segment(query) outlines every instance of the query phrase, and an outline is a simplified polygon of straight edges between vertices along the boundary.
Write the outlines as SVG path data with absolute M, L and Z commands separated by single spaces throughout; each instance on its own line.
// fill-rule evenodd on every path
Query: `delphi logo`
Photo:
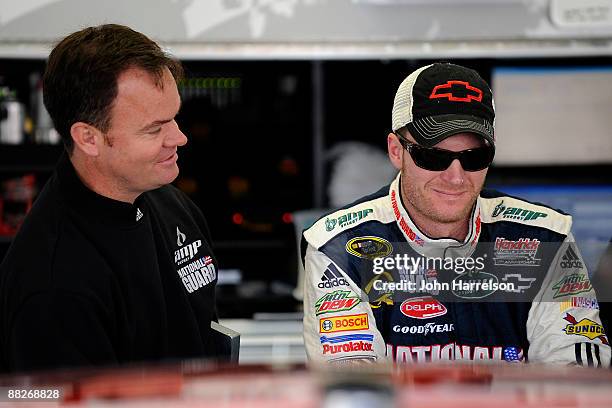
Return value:
M 444 315 L 447 313 L 447 308 L 436 299 L 432 297 L 419 297 L 407 299 L 400 305 L 400 310 L 405 316 L 417 319 L 428 319 Z
M 440 98 L 446 98 L 450 101 L 457 102 L 468 102 L 474 101 L 481 102 L 483 94 L 481 90 L 464 81 L 450 80 L 443 84 L 435 86 L 429 98 L 431 99 Z

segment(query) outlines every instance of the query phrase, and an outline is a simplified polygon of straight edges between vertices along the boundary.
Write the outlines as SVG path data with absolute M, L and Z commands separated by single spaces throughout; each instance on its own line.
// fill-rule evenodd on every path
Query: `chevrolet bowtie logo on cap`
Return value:
M 417 143 L 426 147 L 434 146 L 446 138 L 461 133 L 470 133 L 482 137 L 489 145 L 494 146 L 494 126 L 495 112 L 492 92 L 486 81 L 474 70 L 454 64 L 444 63 L 435 63 L 417 69 L 405 78 L 397 89 L 392 112 L 392 130 L 395 132 L 405 127 Z
M 467 102 L 476 101 L 481 102 L 483 94 L 481 90 L 464 81 L 450 80 L 443 84 L 435 86 L 429 98 L 431 99 L 438 98 L 446 98 L 450 101 L 457 102 Z

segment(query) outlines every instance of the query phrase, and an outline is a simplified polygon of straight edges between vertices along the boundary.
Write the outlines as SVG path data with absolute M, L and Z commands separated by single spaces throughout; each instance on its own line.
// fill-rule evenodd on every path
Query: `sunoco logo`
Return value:
M 500 216 L 505 219 L 525 221 L 535 220 L 539 218 L 543 218 L 548 217 L 546 213 L 523 209 L 518 207 L 506 207 L 502 200 L 494 209 L 492 213 L 493 218 Z
M 401 304 L 400 309 L 405 316 L 417 319 L 427 319 L 444 315 L 447 313 L 447 308 L 436 299 L 429 297 L 420 297 L 418 298 L 413 298 L 406 300 Z
M 586 337 L 591 340 L 597 338 L 604 344 L 608 344 L 604 329 L 601 325 L 589 319 L 585 318 L 579 321 L 577 321 L 571 314 L 567 313 L 564 319 L 570 323 L 563 330 L 568 335 L 578 335 Z
M 372 259 L 389 255 L 393 249 L 391 244 L 386 240 L 380 237 L 372 236 L 365 236 L 363 237 L 357 237 L 348 241 L 346 245 L 346 251 L 350 254 L 357 257 L 367 259 Z
M 332 231 L 337 225 L 342 228 L 346 226 L 351 225 L 365 218 L 370 214 L 373 213 L 373 209 L 365 209 L 356 212 L 352 212 L 344 214 L 337 218 L 326 218 L 325 222 L 326 228 L 328 232 Z

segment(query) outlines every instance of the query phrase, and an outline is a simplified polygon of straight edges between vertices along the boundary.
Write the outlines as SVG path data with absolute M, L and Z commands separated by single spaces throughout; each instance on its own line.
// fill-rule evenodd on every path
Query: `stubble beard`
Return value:
M 438 203 L 431 196 L 427 195 L 424 189 L 427 184 L 421 188 L 411 181 L 409 176 L 402 170 L 401 178 L 402 180 L 401 184 L 402 192 L 401 196 L 405 204 L 409 204 L 407 209 L 411 215 L 431 222 L 443 224 L 450 224 L 468 220 L 469 219 L 476 200 L 484 183 L 479 188 L 474 190 L 470 189 L 469 193 L 471 196 L 464 206 L 452 212 L 445 212 L 444 209 L 439 208 Z M 415 210 L 418 214 L 411 214 Z

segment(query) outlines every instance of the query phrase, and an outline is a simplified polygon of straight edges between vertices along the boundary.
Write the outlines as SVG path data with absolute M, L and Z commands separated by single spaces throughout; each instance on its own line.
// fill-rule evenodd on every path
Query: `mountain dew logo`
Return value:
M 349 225 L 353 224 L 362 219 L 367 217 L 369 214 L 373 213 L 373 209 L 369 208 L 367 209 L 361 210 L 354 212 L 349 212 L 344 214 L 337 218 L 326 218 L 325 223 L 326 231 L 330 232 L 338 225 L 342 228 Z
M 503 200 L 497 205 L 496 205 L 492 213 L 492 217 L 495 218 L 501 215 L 505 219 L 525 221 L 534 220 L 547 217 L 548 214 L 540 212 L 525 209 L 518 207 L 505 207 Z
M 554 284 L 552 288 L 555 292 L 553 296 L 553 300 L 560 297 L 574 295 L 590 291 L 592 290 L 592 286 L 589 280 L 585 274 L 574 273 L 567 276 L 564 276 L 561 280 Z
M 352 310 L 357 304 L 361 303 L 359 297 L 355 296 L 351 291 L 339 290 L 326 294 L 319 299 L 318 300 L 315 305 L 315 311 L 317 315 L 334 312 Z

